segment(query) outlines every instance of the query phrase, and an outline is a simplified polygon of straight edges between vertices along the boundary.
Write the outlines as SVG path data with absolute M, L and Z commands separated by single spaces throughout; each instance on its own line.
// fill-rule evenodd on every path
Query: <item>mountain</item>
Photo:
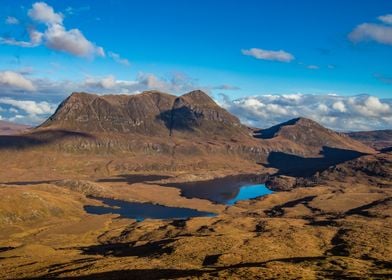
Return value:
M 154 135 L 163 136 L 172 135 L 175 131 L 182 132 L 195 132 L 199 135 L 208 134 L 224 134 L 226 128 L 235 131 L 244 130 L 238 119 L 219 106 L 204 92 L 197 90 L 178 97 L 157 91 L 149 91 L 134 95 L 99 95 L 84 93 L 74 93 L 64 101 L 60 105 L 56 111 L 40 128 L 60 129 L 68 129 L 78 131 L 87 131 L 91 133 L 136 133 L 146 135 Z
M 377 130 L 375 131 L 365 131 L 353 132 L 347 133 L 348 136 L 354 139 L 372 147 L 378 150 L 380 150 L 392 147 L 392 130 Z
M 208 95 L 201 91 L 197 90 L 181 96 L 175 99 L 172 109 L 168 112 L 169 114 L 166 119 L 171 133 L 175 130 L 184 131 L 196 131 L 200 133 L 206 133 L 215 135 L 220 134 L 224 134 L 231 130 L 239 132 L 240 129 L 243 128 L 238 118 L 234 116 L 216 104 Z
M 111 155 L 115 158 L 116 164 L 114 168 L 118 170 L 167 170 L 208 169 L 259 170 L 261 164 L 278 169 L 283 173 L 288 170 L 293 174 L 303 174 L 304 170 L 292 170 L 292 166 L 297 166 L 307 162 L 304 167 L 314 172 L 334 164 L 368 153 L 374 153 L 373 149 L 343 134 L 334 132 L 309 119 L 299 118 L 266 129 L 256 130 L 245 126 L 234 116 L 214 102 L 212 98 L 202 91 L 196 90 L 180 96 L 154 91 L 149 91 L 133 95 L 100 95 L 85 93 L 73 93 L 61 103 L 55 113 L 38 127 L 16 137 L 0 137 L 0 149 L 29 149 L 33 151 L 35 147 L 42 147 L 48 152 L 61 153 L 65 152 L 78 155 L 82 152 L 90 154 L 90 158 L 102 155 L 109 155 L 101 159 L 111 163 Z
M 105 95 L 101 96 L 93 94 L 83 93 L 73 93 L 65 100 L 60 105 L 54 114 L 45 122 L 39 128 L 45 128 L 58 129 L 56 128 L 75 130 L 77 131 L 102 132 L 128 133 L 132 132 L 150 134 L 156 134 L 165 130 L 164 123 L 157 117 L 162 113 L 170 110 L 175 99 L 175 96 L 153 91 L 135 95 Z
M 24 131 L 29 128 L 29 126 L 20 124 L 12 123 L 13 122 L 4 121 L 0 120 L 0 135 L 10 135 L 20 133 Z
M 266 129 L 256 130 L 254 136 L 257 138 L 273 142 L 287 143 L 285 144 L 295 150 L 297 150 L 296 153 L 303 151 L 305 153 L 314 153 L 321 152 L 324 147 L 357 151 L 365 153 L 372 153 L 375 151 L 366 145 L 351 138 L 344 134 L 333 131 L 324 127 L 312 120 L 305 118 L 296 118 Z

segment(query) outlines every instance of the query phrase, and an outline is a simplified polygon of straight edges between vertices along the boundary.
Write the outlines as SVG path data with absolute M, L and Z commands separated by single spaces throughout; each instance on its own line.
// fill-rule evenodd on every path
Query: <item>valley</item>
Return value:
M 263 130 L 246 127 L 234 116 L 220 107 L 205 93 L 196 91 L 178 97 L 154 91 L 131 96 L 119 95 L 101 96 L 84 93 L 74 93 L 61 104 L 53 116 L 39 126 L 20 133 L 0 136 L 0 279 L 34 279 L 55 278 L 78 279 L 187 279 L 244 278 L 275 279 L 388 278 L 392 277 L 391 261 L 392 251 L 392 153 L 387 150 L 378 151 L 345 135 L 325 128 L 312 120 L 299 118 Z M 254 195 L 242 194 L 244 199 L 236 199 L 241 193 L 241 187 L 266 183 L 267 188 Z

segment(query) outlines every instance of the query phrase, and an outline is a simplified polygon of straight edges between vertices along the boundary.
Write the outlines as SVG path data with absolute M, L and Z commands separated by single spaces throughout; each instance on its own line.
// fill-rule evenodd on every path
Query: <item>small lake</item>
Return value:
M 90 214 L 96 214 L 100 215 L 105 214 L 117 214 L 123 218 L 127 218 L 136 219 L 137 221 L 141 221 L 145 219 L 183 219 L 193 217 L 214 216 L 214 213 L 205 212 L 187 208 L 164 206 L 150 203 L 130 202 L 120 200 L 105 198 L 98 198 L 94 197 L 93 199 L 99 200 L 103 202 L 106 206 L 95 206 L 89 205 L 84 207 L 85 211 Z
M 179 188 L 181 191 L 181 195 L 187 198 L 197 198 L 209 200 L 215 203 L 227 205 L 234 205 L 237 201 L 252 199 L 272 193 L 263 183 L 265 178 L 261 176 L 249 175 L 238 175 L 214 179 L 207 181 L 185 182 L 181 183 L 170 183 L 161 186 Z M 135 219 L 139 221 L 146 219 L 184 219 L 194 217 L 212 217 L 216 214 L 188 208 L 174 207 L 159 205 L 151 203 L 130 202 L 114 199 L 91 197 L 102 202 L 105 206 L 95 206 L 89 205 L 84 207 L 85 211 L 90 214 L 117 214 L 121 217 Z
M 241 175 L 229 176 L 206 181 L 200 181 L 177 183 L 168 183 L 163 186 L 179 188 L 181 191 L 181 195 L 187 198 L 197 198 L 209 200 L 215 203 L 228 205 L 232 205 L 237 201 L 259 197 L 264 195 L 272 193 L 265 185 L 265 177 L 260 175 L 245 174 Z
M 229 205 L 233 205 L 237 202 L 242 200 L 246 200 L 255 198 L 266 195 L 272 193 L 272 191 L 267 188 L 264 184 L 257 184 L 255 185 L 248 185 L 242 186 L 239 190 L 238 194 L 233 198 L 227 201 L 226 204 Z

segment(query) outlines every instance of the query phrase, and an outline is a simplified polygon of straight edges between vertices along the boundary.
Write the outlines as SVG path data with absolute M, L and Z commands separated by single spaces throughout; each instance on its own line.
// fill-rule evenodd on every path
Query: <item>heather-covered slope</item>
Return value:
M 375 131 L 363 131 L 347 133 L 347 135 L 354 139 L 372 147 L 379 150 L 392 147 L 392 130 L 377 130 Z

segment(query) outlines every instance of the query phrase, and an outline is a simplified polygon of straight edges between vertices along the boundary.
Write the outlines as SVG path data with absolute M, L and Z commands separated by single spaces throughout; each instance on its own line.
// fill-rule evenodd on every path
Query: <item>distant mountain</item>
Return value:
M 347 133 L 347 135 L 354 139 L 372 147 L 376 149 L 380 150 L 392 147 L 392 130 L 378 130 L 374 131 L 364 131 Z
M 0 135 L 11 135 L 23 132 L 24 131 L 29 128 L 29 126 L 6 121 L 0 120 Z
M 64 101 L 60 105 L 56 111 L 40 128 L 65 129 L 80 131 L 113 133 L 134 133 L 146 135 L 159 135 L 163 136 L 172 135 L 176 132 L 183 133 L 193 132 L 197 135 L 225 134 L 226 129 L 232 132 L 246 131 L 238 119 L 219 106 L 205 93 L 201 91 L 193 91 L 179 97 L 156 91 L 148 91 L 134 95 L 106 95 L 102 96 L 85 93 L 74 93 Z
M 165 145 L 170 141 L 178 141 L 187 140 L 188 144 L 182 142 L 182 145 L 194 146 L 198 142 L 198 148 L 188 148 L 195 150 L 212 145 L 212 140 L 220 142 L 212 146 L 213 150 L 221 149 L 235 153 L 251 153 L 253 157 L 264 159 L 270 152 L 277 151 L 304 156 L 317 156 L 326 147 L 357 151 L 365 153 L 373 153 L 373 149 L 343 134 L 332 131 L 309 119 L 297 118 L 277 125 L 267 129 L 253 130 L 241 124 L 238 118 L 216 104 L 210 96 L 200 90 L 196 90 L 178 97 L 173 95 L 156 91 L 149 91 L 134 95 L 99 95 L 84 93 L 74 93 L 62 102 L 54 114 L 40 126 L 36 132 L 44 130 L 66 130 L 91 134 L 99 138 L 105 137 L 112 140 L 121 138 L 120 142 L 129 141 L 137 141 L 146 137 L 151 141 Z M 161 151 L 167 149 L 160 147 Z M 120 144 L 109 144 L 115 146 Z M 130 139 L 128 135 L 133 135 Z
M 335 148 L 358 151 L 366 153 L 371 153 L 375 151 L 366 145 L 349 137 L 344 134 L 333 131 L 324 127 L 312 120 L 304 118 L 296 118 L 274 126 L 267 129 L 257 130 L 254 134 L 256 138 L 263 139 L 276 142 L 287 143 L 288 146 L 298 150 L 305 149 L 305 150 L 314 152 L 321 151 L 323 147 Z
M 309 174 L 304 172 L 321 170 L 333 164 L 357 157 L 366 153 L 375 153 L 373 149 L 343 134 L 332 131 L 309 119 L 299 118 L 262 130 L 251 129 L 240 123 L 239 119 L 215 103 L 212 98 L 202 91 L 193 91 L 180 96 L 154 91 L 148 91 L 140 94 L 130 95 L 99 95 L 84 93 L 73 93 L 61 103 L 55 113 L 38 127 L 16 137 L 0 137 L 0 149 L 27 149 L 39 146 L 57 152 L 69 152 L 74 153 L 89 152 L 91 156 L 105 154 L 118 154 L 116 169 L 135 170 L 174 170 L 212 166 L 219 168 L 243 168 L 247 170 L 260 168 L 258 164 L 267 164 L 271 167 L 278 169 L 283 173 L 289 170 L 291 174 Z M 293 170 L 293 166 L 302 168 Z M 127 152 L 128 156 L 120 156 Z

